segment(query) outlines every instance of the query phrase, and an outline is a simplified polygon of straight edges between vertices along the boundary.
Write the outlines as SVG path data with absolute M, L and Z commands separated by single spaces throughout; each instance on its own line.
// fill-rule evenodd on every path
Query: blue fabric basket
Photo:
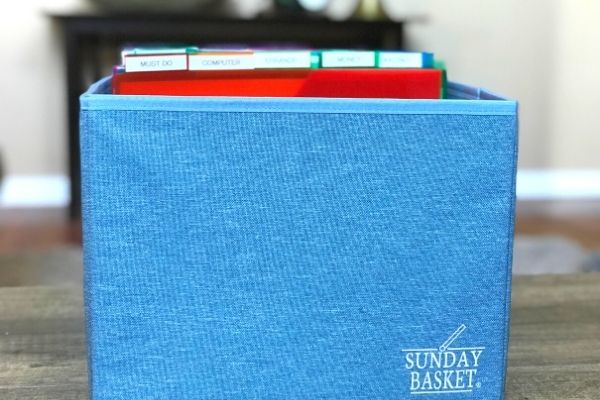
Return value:
M 448 100 L 418 100 L 113 96 L 109 78 L 94 84 L 81 99 L 81 136 L 86 315 L 92 400 L 145 399 L 502 399 L 504 390 L 508 338 L 517 138 L 517 104 L 476 88 L 450 83 Z

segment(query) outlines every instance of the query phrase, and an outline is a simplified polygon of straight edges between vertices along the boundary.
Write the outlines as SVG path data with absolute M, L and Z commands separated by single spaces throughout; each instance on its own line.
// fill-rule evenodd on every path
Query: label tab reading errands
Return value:
M 260 69 L 307 69 L 311 67 L 311 51 L 258 51 L 254 53 L 254 58 L 255 68 Z

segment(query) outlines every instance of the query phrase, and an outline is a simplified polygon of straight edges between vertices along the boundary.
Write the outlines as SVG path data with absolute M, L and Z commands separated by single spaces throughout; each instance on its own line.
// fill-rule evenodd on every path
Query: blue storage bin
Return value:
M 448 100 L 420 100 L 111 96 L 109 79 L 103 79 L 81 97 L 81 137 L 86 315 L 92 400 L 135 399 L 502 399 L 507 355 L 517 142 L 517 104 L 479 89 L 450 83 Z

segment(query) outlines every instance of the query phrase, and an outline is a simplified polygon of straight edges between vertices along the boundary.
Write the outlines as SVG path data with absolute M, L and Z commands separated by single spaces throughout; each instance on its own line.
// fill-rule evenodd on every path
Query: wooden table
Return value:
M 519 277 L 514 280 L 514 285 L 507 393 L 507 399 L 561 399 L 600 399 L 600 275 Z M 81 288 L 34 287 L 0 287 L 0 400 L 23 399 L 66 400 L 87 398 L 87 384 Z

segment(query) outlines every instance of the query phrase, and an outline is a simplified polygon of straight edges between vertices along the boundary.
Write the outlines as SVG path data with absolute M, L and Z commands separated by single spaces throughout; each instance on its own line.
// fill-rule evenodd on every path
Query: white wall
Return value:
M 600 169 L 600 121 L 598 117 L 598 94 L 600 90 L 600 2 L 593 0 L 411 0 L 412 13 L 427 15 L 429 21 L 410 26 L 408 37 L 411 47 L 418 49 L 431 49 L 446 60 L 450 78 L 487 87 L 520 101 L 520 167 L 540 169 Z
M 0 52 L 2 59 L 0 67 L 0 147 L 8 174 L 66 174 L 66 138 L 64 78 L 62 59 L 62 51 L 57 32 L 53 30 L 49 18 L 44 15 L 44 8 L 50 6 L 67 6 L 70 0 L 45 1 L 41 0 L 29 0 L 7 3 L 0 15 Z
M 556 167 L 600 168 L 600 2 L 596 0 L 564 0 L 559 2 L 555 50 L 552 62 L 554 69 L 552 93 L 549 93 L 550 103 L 549 114 L 551 122 L 549 150 L 549 166 Z
M 550 163 L 548 136 L 550 132 L 550 121 L 548 117 L 550 104 L 549 100 L 554 91 L 548 84 L 555 78 L 552 64 L 556 26 L 555 6 L 556 0 L 424 0 L 419 3 L 419 11 L 427 15 L 427 21 L 410 27 L 408 37 L 411 47 L 419 49 L 430 49 L 446 61 L 449 79 L 483 86 L 520 101 L 520 166 L 541 168 L 554 166 Z

